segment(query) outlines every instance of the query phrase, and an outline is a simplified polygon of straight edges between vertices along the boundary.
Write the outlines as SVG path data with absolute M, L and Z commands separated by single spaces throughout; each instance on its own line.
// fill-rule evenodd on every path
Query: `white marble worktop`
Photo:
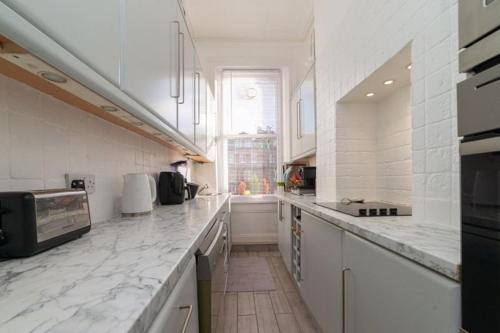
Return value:
M 288 202 L 345 230 L 409 259 L 450 278 L 458 281 L 460 276 L 460 229 L 442 225 L 420 224 L 410 216 L 404 217 L 355 217 L 316 205 L 316 196 L 302 196 L 286 193 L 279 193 L 275 195 L 281 200 Z
M 94 332 L 144 332 L 150 325 L 206 234 L 215 216 L 228 199 L 228 195 L 196 198 L 181 205 L 157 207 L 150 216 L 138 218 L 119 218 L 93 225 L 91 231 L 79 239 L 27 259 L 16 259 L 0 262 L 0 332 Z

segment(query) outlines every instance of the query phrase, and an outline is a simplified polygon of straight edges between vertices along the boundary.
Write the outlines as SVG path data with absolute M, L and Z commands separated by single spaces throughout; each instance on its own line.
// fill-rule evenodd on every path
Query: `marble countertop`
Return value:
M 148 328 L 180 277 L 183 271 L 209 229 L 210 223 L 228 199 L 228 195 L 196 198 L 181 205 L 157 207 L 150 216 L 130 219 L 120 218 L 95 224 L 90 232 L 81 238 L 35 256 L 24 259 L 16 259 L 0 262 L 0 332 L 143 332 Z
M 367 217 L 361 218 L 348 215 L 315 205 L 316 198 L 312 196 L 302 196 L 286 193 L 279 193 L 277 197 L 332 223 L 350 232 L 422 265 L 430 269 L 457 281 L 460 279 L 460 229 L 445 226 L 425 224 L 420 224 L 409 217 Z

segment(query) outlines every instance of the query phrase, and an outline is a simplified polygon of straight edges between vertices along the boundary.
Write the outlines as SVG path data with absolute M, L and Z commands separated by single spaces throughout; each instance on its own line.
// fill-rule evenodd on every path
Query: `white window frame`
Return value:
M 283 163 L 283 111 L 285 106 L 288 106 L 289 93 L 287 88 L 290 85 L 286 84 L 289 74 L 289 70 L 285 67 L 228 67 L 224 66 L 216 68 L 216 81 L 217 89 L 220 93 L 217 96 L 217 103 L 218 115 L 217 120 L 218 128 L 217 141 L 218 145 L 217 150 L 217 170 L 219 170 L 217 177 L 218 188 L 220 192 L 230 192 L 228 186 L 227 150 L 226 139 L 231 138 L 255 138 L 278 137 L 277 167 L 277 171 L 278 178 L 282 171 L 281 167 Z M 277 133 L 275 135 L 265 134 L 256 134 L 230 135 L 224 134 L 224 121 L 223 98 L 223 72 L 228 70 L 263 71 L 279 71 L 280 75 L 280 82 L 278 95 L 281 95 L 277 112 L 277 124 L 276 129 Z M 280 179 L 274 180 L 279 181 Z

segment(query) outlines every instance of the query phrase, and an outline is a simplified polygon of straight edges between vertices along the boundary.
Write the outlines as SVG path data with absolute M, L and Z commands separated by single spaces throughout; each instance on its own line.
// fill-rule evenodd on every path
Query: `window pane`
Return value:
M 224 134 L 275 134 L 277 131 L 277 119 L 278 115 L 277 111 L 280 107 L 280 87 L 281 81 L 280 76 L 280 72 L 271 70 L 261 71 L 227 70 L 223 74 L 223 107 L 225 119 L 224 130 Z
M 228 155 L 228 179 L 229 191 L 234 194 L 243 194 L 244 190 L 249 191 L 244 194 L 263 194 L 274 193 L 276 189 L 277 157 L 277 137 L 272 137 L 268 138 L 233 138 L 227 139 Z

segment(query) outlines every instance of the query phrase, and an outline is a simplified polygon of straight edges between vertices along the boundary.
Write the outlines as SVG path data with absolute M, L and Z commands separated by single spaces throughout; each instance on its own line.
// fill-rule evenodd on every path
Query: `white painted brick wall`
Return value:
M 412 197 L 415 223 L 437 223 L 459 226 L 459 216 L 458 145 L 456 127 L 456 82 L 463 79 L 463 75 L 458 74 L 457 55 L 457 43 L 458 17 L 457 0 L 390 0 L 382 1 L 364 0 L 347 2 L 340 4 L 330 0 L 314 0 L 315 9 L 318 141 L 317 154 L 318 176 L 318 194 L 320 201 L 339 200 L 337 177 L 338 159 L 341 153 L 337 151 L 337 124 L 336 101 L 366 78 L 406 45 L 412 42 L 412 122 L 413 126 L 412 141 L 413 176 Z
M 64 174 L 69 172 L 95 174 L 97 192 L 89 196 L 92 221 L 96 222 L 108 219 L 120 213 L 120 199 L 123 185 L 122 174 L 140 172 L 155 173 L 161 170 L 170 170 L 169 164 L 182 157 L 178 153 L 156 143 L 68 105 L 16 81 L 0 75 L 0 191 L 45 189 L 65 187 Z

